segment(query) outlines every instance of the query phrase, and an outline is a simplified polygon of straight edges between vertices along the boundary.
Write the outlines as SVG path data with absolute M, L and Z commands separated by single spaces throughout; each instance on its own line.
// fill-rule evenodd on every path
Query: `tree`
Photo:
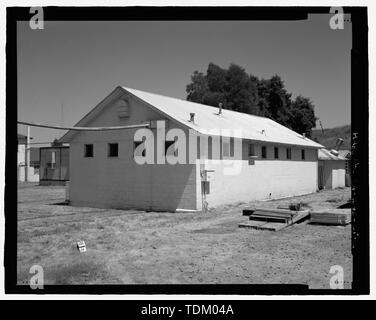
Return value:
M 51 144 L 51 146 L 54 146 L 52 147 L 57 146 L 61 146 L 64 144 L 62 143 L 57 139 L 55 138 Z
M 287 91 L 281 77 L 276 74 L 269 79 L 259 79 L 255 76 L 251 74 L 247 74 L 244 68 L 235 64 L 231 64 L 228 69 L 224 69 L 213 63 L 209 63 L 206 73 L 195 71 L 191 77 L 191 82 L 186 86 L 187 96 L 187 100 L 217 107 L 219 103 L 223 103 L 223 108 L 240 112 L 268 117 L 291 129 L 300 133 L 306 132 L 309 136 L 311 130 L 315 125 L 314 107 L 310 99 L 299 96 L 293 101 L 292 94 Z
M 203 73 L 196 71 L 195 71 L 191 77 L 191 83 L 187 85 L 186 90 L 187 94 L 187 100 L 199 103 L 204 103 L 204 98 L 205 94 L 209 91 L 208 85 L 206 77 Z
M 311 100 L 300 95 L 292 102 L 289 111 L 288 124 L 291 129 L 299 133 L 305 133 L 309 138 L 312 130 L 315 126 L 317 118 L 315 117 L 314 110 L 314 106 Z
M 256 108 L 257 108 L 256 100 L 257 98 L 256 89 L 256 85 L 252 82 L 250 77 L 243 68 L 232 63 L 227 71 L 226 78 L 226 108 L 236 111 L 247 113 L 249 114 L 257 112 Z
M 268 80 L 263 79 L 259 81 L 258 86 L 259 104 L 259 108 L 262 114 L 263 115 L 272 119 L 288 127 L 288 110 L 291 104 L 291 93 L 288 93 L 281 78 L 277 75 L 275 75 Z
M 210 63 L 207 70 L 206 75 L 196 70 L 191 77 L 191 83 L 187 85 L 187 100 L 195 102 L 202 103 L 213 106 L 218 106 L 219 103 L 223 103 L 223 108 L 248 113 L 253 113 L 258 114 L 257 97 L 257 84 L 254 76 L 249 76 L 243 68 L 232 63 L 228 69 L 224 69 L 212 63 Z
M 226 77 L 227 71 L 212 63 L 209 63 L 209 65 L 207 71 L 206 80 L 207 78 L 208 87 L 211 92 L 224 93 L 225 91 L 226 81 Z

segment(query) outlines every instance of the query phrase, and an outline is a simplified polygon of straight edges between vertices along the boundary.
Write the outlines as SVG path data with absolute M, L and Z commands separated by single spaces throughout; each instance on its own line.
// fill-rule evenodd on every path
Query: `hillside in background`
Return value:
M 340 149 L 343 150 L 351 150 L 351 125 L 347 125 L 345 126 L 337 127 L 328 129 L 324 129 L 323 133 L 321 129 L 316 129 L 312 131 L 311 139 L 318 142 L 324 146 L 329 149 L 334 149 L 335 145 L 338 138 L 342 138 L 344 141 Z

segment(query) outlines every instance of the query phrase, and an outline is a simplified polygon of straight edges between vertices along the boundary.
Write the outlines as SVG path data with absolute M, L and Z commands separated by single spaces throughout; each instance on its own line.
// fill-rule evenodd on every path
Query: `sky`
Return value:
M 210 61 L 226 69 L 232 62 L 240 65 L 249 73 L 262 78 L 269 78 L 276 74 L 280 75 L 287 89 L 295 97 L 300 94 L 311 99 L 315 107 L 315 113 L 325 128 L 350 124 L 351 72 L 351 22 L 346 22 L 343 30 L 332 30 L 329 26 L 330 15 L 311 15 L 308 20 L 298 21 L 139 21 L 132 22 L 110 21 L 45 22 L 43 30 L 32 30 L 27 22 L 17 22 L 18 120 L 47 124 L 72 126 L 109 94 L 118 85 L 156 93 L 186 99 L 186 86 L 190 81 L 191 74 L 197 70 L 205 73 Z M 65 131 L 31 127 L 32 142 L 49 142 L 62 136 Z M 26 134 L 26 126 L 18 125 L 18 132 Z

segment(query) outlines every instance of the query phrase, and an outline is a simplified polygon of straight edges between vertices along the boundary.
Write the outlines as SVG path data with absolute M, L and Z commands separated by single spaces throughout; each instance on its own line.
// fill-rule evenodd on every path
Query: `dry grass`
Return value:
M 121 284 L 200 283 L 305 283 L 314 288 L 329 288 L 330 266 L 338 264 L 343 266 L 345 273 L 345 286 L 349 287 L 352 279 L 351 226 L 341 227 L 315 226 L 303 223 L 276 233 L 238 228 L 238 223 L 247 220 L 241 214 L 241 209 L 248 206 L 275 207 L 293 202 L 301 202 L 314 209 L 336 207 L 347 202 L 350 197 L 350 189 L 323 191 L 311 195 L 271 201 L 261 201 L 224 206 L 207 213 L 187 213 L 135 212 L 89 208 L 81 208 L 53 204 L 64 201 L 64 191 L 62 187 L 22 186 L 19 190 L 18 221 L 18 278 L 20 284 L 31 276 L 27 273 L 32 264 L 43 265 L 46 284 L 93 284 L 114 283 Z M 87 253 L 79 253 L 75 245 L 78 240 L 85 240 Z

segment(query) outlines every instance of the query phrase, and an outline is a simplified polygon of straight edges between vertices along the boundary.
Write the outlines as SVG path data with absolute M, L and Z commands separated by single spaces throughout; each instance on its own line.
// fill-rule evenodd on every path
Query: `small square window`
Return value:
M 267 158 L 267 150 L 266 146 L 262 146 L 262 158 L 265 159 Z
M 278 147 L 274 147 L 274 158 L 277 159 L 279 158 L 279 148 Z
M 255 156 L 255 151 L 254 144 L 249 144 L 248 147 L 248 156 L 253 157 L 251 156 Z
M 108 146 L 108 157 L 118 157 L 118 143 L 109 143 Z
M 93 144 L 85 144 L 84 147 L 84 157 L 93 157 Z
M 291 148 L 287 148 L 286 151 L 286 157 L 287 159 L 291 159 Z
M 301 151 L 301 159 L 304 160 L 305 160 L 305 151 L 303 148 Z

